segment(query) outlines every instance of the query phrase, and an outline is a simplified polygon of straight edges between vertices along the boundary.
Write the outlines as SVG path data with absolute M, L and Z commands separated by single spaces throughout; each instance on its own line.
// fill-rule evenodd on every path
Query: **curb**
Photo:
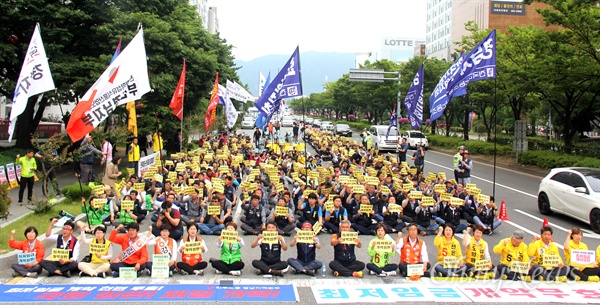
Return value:
M 35 211 L 30 210 L 30 211 L 16 218 L 1 224 L 0 223 L 0 228 L 3 228 L 13 223 L 30 214 L 34 212 Z M 61 197 L 63 198 L 59 198 L 51 205 L 53 206 L 62 202 L 65 198 L 66 197 Z

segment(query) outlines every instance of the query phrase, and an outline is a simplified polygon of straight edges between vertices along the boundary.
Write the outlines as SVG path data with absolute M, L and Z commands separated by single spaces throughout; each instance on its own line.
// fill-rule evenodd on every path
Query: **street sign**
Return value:
M 352 81 L 378 82 L 383 82 L 384 80 L 384 70 L 380 69 L 381 70 L 365 69 L 350 69 L 349 74 L 349 80 Z

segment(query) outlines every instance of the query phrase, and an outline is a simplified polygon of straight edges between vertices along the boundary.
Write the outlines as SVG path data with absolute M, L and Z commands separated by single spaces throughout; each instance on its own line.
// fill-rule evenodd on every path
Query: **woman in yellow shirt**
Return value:
M 164 149 L 163 143 L 162 132 L 158 131 L 157 132 L 153 134 L 152 138 L 153 146 L 153 152 L 159 152 Z
M 578 278 L 582 281 L 599 282 L 600 271 L 597 262 L 590 264 L 575 263 L 571 261 L 571 250 L 588 250 L 588 246 L 582 242 L 583 233 L 581 229 L 577 227 L 573 227 L 571 230 L 567 231 L 567 237 L 564 246 L 564 252 L 566 265 L 571 267 L 572 271 L 568 274 L 570 279 L 575 280 Z M 598 254 L 600 247 L 596 251 L 596 257 Z
M 438 234 L 434 240 L 434 245 L 438 250 L 438 263 L 433 267 L 438 276 L 448 277 L 461 276 L 466 276 L 467 267 L 464 263 L 461 246 L 458 240 L 454 237 L 455 229 L 451 224 L 446 224 L 443 228 L 438 230 Z

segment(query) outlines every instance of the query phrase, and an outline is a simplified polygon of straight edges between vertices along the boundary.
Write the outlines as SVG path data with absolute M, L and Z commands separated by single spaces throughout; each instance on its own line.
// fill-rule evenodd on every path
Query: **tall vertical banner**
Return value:
M 128 131 L 132 132 L 132 134 L 136 137 L 138 136 L 137 121 L 137 117 L 136 110 L 135 101 L 131 101 L 126 104 L 126 108 L 128 112 Z
M 12 141 L 14 131 L 18 116 L 22 114 L 26 107 L 29 97 L 51 90 L 55 89 L 55 87 L 41 37 L 39 24 L 36 24 L 32 37 L 30 41 L 20 73 L 16 85 L 12 103 L 12 108 L 10 116 L 9 135 L 8 142 Z
M 450 68 L 439 81 L 430 98 L 430 120 L 433 121 L 439 118 L 442 114 L 449 101 L 453 98 L 463 95 L 467 93 L 466 88 L 470 82 L 475 81 L 484 80 L 490 78 L 496 78 L 496 31 L 495 29 L 472 50 L 466 55 L 463 54 Z
M 262 94 L 262 93 L 264 90 L 266 79 L 264 75 L 263 76 L 262 71 L 259 71 L 259 76 L 258 93 L 259 98 Z
M 271 83 L 271 79 L 270 70 L 267 76 L 264 84 L 263 89 L 260 93 L 261 97 L 262 95 L 266 89 L 270 84 Z
M 282 99 L 294 97 L 302 95 L 301 72 L 299 56 L 299 48 L 298 46 L 288 61 L 282 68 L 273 80 L 265 90 L 255 105 L 258 109 L 260 114 L 257 119 L 256 124 L 259 128 L 263 129 L 269 121 L 274 113 L 279 109 Z
M 219 84 L 218 95 L 219 95 L 219 99 L 222 101 L 225 108 L 226 119 L 227 121 L 227 126 L 228 128 L 232 128 L 237 120 L 238 116 L 238 113 L 235 108 L 234 104 L 233 104 L 229 95 L 229 90 L 225 87 Z
M 417 129 L 421 126 L 423 119 L 423 95 L 424 73 L 424 65 L 423 63 L 414 78 L 411 86 L 406 96 L 404 103 L 406 110 L 407 108 L 408 115 L 411 125 L 412 129 Z
M 172 97 L 169 107 L 173 112 L 174 115 L 181 121 L 183 117 L 183 106 L 185 89 L 186 67 L 186 62 L 184 58 L 183 66 L 179 81 Z
M 151 89 L 149 82 L 145 48 L 144 46 L 143 29 L 140 30 L 127 46 L 109 66 L 100 77 L 81 99 L 73 111 L 66 130 L 72 141 L 78 141 L 95 128 L 109 116 L 114 110 L 118 106 L 140 98 Z
M 216 109 L 218 105 L 219 101 L 218 90 L 219 92 L 218 73 L 219 72 L 217 72 L 210 99 L 208 107 L 206 112 L 204 121 L 205 129 L 207 132 L 209 130 L 211 125 L 215 122 L 216 118 Z

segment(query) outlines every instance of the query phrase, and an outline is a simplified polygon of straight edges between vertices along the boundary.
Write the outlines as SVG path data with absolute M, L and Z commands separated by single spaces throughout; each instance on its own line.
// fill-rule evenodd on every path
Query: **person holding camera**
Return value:
M 155 236 L 160 236 L 161 229 L 160 229 L 163 224 L 166 223 L 170 225 L 170 237 L 177 241 L 182 238 L 183 232 L 181 218 L 179 210 L 173 208 L 173 203 L 170 201 L 164 201 L 161 206 L 161 210 L 159 214 L 156 222 L 152 228 L 152 234 Z
M 424 168 L 425 154 L 424 147 L 422 146 L 417 146 L 417 151 L 413 153 L 413 155 L 411 159 L 414 161 L 414 165 L 417 169 L 417 174 L 423 172 Z

